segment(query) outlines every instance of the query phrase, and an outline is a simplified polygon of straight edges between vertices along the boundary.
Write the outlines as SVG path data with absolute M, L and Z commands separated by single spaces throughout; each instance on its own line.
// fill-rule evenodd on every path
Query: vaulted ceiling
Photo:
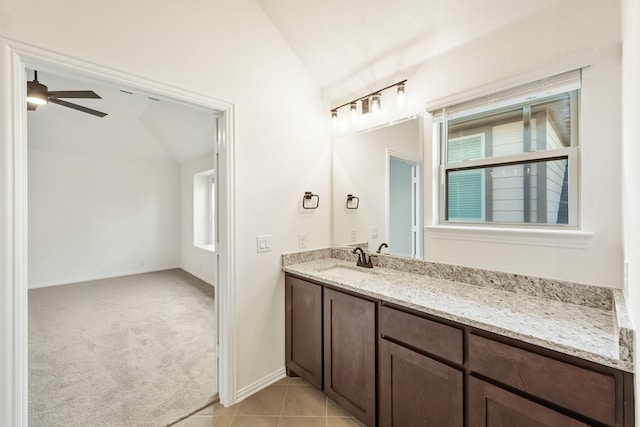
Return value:
M 549 8 L 562 0 L 400 0 L 392 2 L 384 0 L 256 0 L 267 16 L 322 89 L 324 101 L 329 106 L 353 97 L 405 78 L 404 71 L 429 59 L 483 35 Z M 99 118 L 55 105 L 46 105 L 29 114 L 29 145 L 33 148 L 166 161 L 183 162 L 212 150 L 215 129 L 214 112 L 167 99 L 153 100 L 145 93 L 122 93 L 120 87 L 55 70 L 39 72 L 39 80 L 54 90 L 92 89 L 104 99 L 96 100 L 76 100 L 79 104 L 109 113 L 105 118 Z M 136 138 L 137 144 L 130 144 L 130 138 Z M 29 71 L 29 80 L 34 75 Z
M 559 2 L 561 0 L 397 0 L 256 0 L 309 71 L 315 78 L 323 91 L 325 101 L 330 104 L 356 93 L 378 88 L 370 86 L 382 82 L 393 83 L 404 78 L 401 72 L 428 59 L 471 40 L 534 14 Z
M 51 91 L 72 90 L 93 90 L 103 99 L 68 99 L 67 101 L 107 113 L 107 116 L 101 118 L 75 110 L 50 103 L 28 113 L 28 136 L 29 148 L 73 153 L 181 163 L 213 151 L 215 134 L 215 116 L 213 111 L 125 88 L 92 80 L 85 77 L 54 72 L 39 71 L 37 79 Z M 28 80 L 33 79 L 33 72 L 28 69 Z

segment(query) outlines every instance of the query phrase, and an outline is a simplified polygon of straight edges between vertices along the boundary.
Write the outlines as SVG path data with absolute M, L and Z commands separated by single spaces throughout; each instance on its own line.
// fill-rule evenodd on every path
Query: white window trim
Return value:
M 427 234 L 430 238 L 448 240 L 472 241 L 536 246 L 585 249 L 589 246 L 593 238 L 593 233 L 579 230 L 527 228 L 514 228 L 499 226 L 490 227 L 462 225 L 435 225 L 426 227 Z
M 194 197 L 193 204 L 194 214 L 193 237 L 193 246 L 199 249 L 214 253 L 216 252 L 215 235 L 216 224 L 212 216 L 211 205 L 216 202 L 211 199 L 211 195 L 212 187 L 215 186 L 215 178 L 216 180 L 215 170 L 211 169 L 203 172 L 194 173 Z M 195 180 L 206 181 L 206 188 L 204 196 L 206 197 L 206 203 L 201 208 L 207 210 L 207 221 L 206 226 L 201 225 L 197 231 L 198 225 L 195 218 L 196 210 Z M 202 235 L 206 235 L 206 239 L 202 239 Z

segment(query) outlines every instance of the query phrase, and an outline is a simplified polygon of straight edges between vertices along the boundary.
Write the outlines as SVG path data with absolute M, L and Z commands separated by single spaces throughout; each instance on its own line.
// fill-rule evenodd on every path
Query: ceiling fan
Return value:
M 48 87 L 37 80 L 37 70 L 34 73 L 34 80 L 27 82 L 27 106 L 29 111 L 35 111 L 38 105 L 43 105 L 49 102 L 80 111 L 100 117 L 105 117 L 107 113 L 88 108 L 83 106 L 65 101 L 59 98 L 70 98 L 103 99 L 93 91 L 48 91 Z

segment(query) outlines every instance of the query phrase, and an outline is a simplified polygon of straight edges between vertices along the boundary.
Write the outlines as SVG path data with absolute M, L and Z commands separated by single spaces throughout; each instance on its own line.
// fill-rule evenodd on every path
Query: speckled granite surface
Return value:
M 283 270 L 300 276 L 324 282 L 331 285 L 489 331 L 630 372 L 634 371 L 633 352 L 634 334 L 622 293 L 618 290 L 516 275 L 386 256 L 374 258 L 375 269 L 370 270 L 355 267 L 354 257 L 348 249 L 333 248 L 283 255 Z M 367 276 L 361 279 L 343 270 L 336 272 L 335 266 L 357 271 Z

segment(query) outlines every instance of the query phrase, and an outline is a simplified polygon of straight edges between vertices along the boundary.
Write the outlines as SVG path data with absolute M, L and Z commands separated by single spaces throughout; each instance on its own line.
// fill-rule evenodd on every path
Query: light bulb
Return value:
M 397 103 L 399 107 L 403 107 L 405 100 L 405 84 L 400 82 L 397 86 Z
M 351 117 L 352 122 L 354 123 L 357 121 L 358 115 L 357 106 L 356 102 L 352 102 L 350 105 Z
M 42 105 L 47 104 L 47 95 L 44 93 L 36 91 L 29 90 L 28 92 L 27 99 L 26 97 L 27 102 L 38 105 Z
M 381 98 L 380 94 L 374 94 L 371 98 L 371 109 L 374 113 L 374 114 L 379 112 L 381 108 L 381 104 L 380 100 Z

